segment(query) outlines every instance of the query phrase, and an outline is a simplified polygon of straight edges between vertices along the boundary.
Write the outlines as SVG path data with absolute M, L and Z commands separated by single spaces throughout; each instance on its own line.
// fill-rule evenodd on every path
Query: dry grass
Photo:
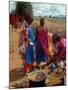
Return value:
M 45 26 L 47 26 L 49 32 L 56 33 L 60 35 L 60 36 L 64 36 L 65 38 L 66 31 L 65 33 L 66 27 L 66 23 L 65 19 L 61 19 L 51 18 L 46 18 L 45 21 Z M 32 24 L 35 29 L 39 24 L 39 18 L 38 20 L 34 20 Z

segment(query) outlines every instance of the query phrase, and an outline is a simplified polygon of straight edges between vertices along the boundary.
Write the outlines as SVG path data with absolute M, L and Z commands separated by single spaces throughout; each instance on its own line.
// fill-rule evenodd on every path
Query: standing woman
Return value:
M 47 60 L 47 57 L 48 53 L 47 55 L 48 51 L 48 40 L 47 36 L 48 32 L 47 33 L 47 28 L 48 27 L 44 26 L 45 22 L 44 18 L 41 18 L 40 21 L 40 25 L 37 29 L 35 40 L 36 54 L 36 60 L 37 64 L 40 64 L 42 61 L 44 65 L 45 64 Z
M 34 49 L 33 51 L 34 43 L 34 35 L 33 30 L 31 25 L 33 20 L 34 19 L 30 16 L 32 15 L 27 15 L 29 14 L 25 15 L 25 19 L 27 23 L 27 27 L 28 37 L 28 42 L 26 50 L 25 60 L 25 64 L 24 69 L 26 73 L 30 73 L 28 72 L 32 71 L 32 69 L 34 61 Z

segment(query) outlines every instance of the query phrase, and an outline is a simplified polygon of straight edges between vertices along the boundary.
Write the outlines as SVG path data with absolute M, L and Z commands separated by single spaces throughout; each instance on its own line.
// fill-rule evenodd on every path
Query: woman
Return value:
M 28 15 L 25 15 L 25 19 L 27 23 L 27 27 L 28 37 L 28 43 L 27 41 L 28 44 L 27 45 L 25 59 L 25 64 L 24 69 L 26 73 L 30 73 L 28 72 L 32 71 L 33 64 L 34 60 L 34 49 L 33 51 L 34 43 L 34 35 L 33 30 L 31 24 L 33 20 L 33 19 L 30 15 L 26 14 Z
M 35 40 L 36 54 L 36 60 L 37 64 L 40 64 L 42 61 L 44 65 L 45 64 L 47 60 L 47 55 L 48 51 L 47 47 L 48 49 L 48 42 L 47 35 L 48 31 L 47 33 L 47 27 L 45 26 L 44 28 L 44 22 L 45 24 L 44 18 L 41 18 L 40 21 L 40 26 L 37 28 Z
M 28 33 L 26 25 L 26 23 L 25 18 L 22 22 L 21 30 L 19 34 L 20 34 L 19 37 L 19 42 L 18 46 L 19 50 L 19 53 L 22 59 L 24 58 L 26 50 L 26 43 L 28 43 Z M 25 23 L 24 24 L 24 22 L 25 22 Z
M 65 60 L 66 58 L 66 39 L 65 38 L 61 38 L 56 34 L 54 35 L 53 36 L 53 42 L 54 54 L 54 59 L 56 63 L 60 63 L 62 61 L 60 60 Z

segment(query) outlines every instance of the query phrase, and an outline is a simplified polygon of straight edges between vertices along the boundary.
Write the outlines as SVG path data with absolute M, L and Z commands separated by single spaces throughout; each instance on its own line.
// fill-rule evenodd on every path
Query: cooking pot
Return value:
M 34 71 L 30 73 L 29 73 L 28 77 L 29 81 L 29 87 L 41 87 L 46 86 L 45 81 L 45 80 L 47 77 L 46 73 L 42 72 L 44 71 L 38 70 L 36 70 Z

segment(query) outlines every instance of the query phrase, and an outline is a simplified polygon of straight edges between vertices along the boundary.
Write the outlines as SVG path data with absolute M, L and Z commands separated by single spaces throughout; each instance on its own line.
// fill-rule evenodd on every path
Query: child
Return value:
M 40 21 L 40 25 L 37 29 L 36 34 L 35 41 L 36 55 L 36 60 L 37 64 L 41 64 L 40 63 L 42 64 L 42 61 L 44 65 L 45 64 L 47 60 L 47 54 L 48 50 L 47 49 L 48 45 L 47 34 L 47 27 L 45 26 L 44 28 L 44 22 L 45 24 L 44 18 L 41 18 Z

